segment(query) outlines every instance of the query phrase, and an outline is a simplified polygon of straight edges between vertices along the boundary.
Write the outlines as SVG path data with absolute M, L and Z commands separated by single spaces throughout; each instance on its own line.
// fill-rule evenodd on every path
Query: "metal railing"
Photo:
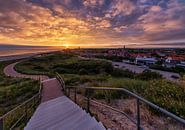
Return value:
M 16 128 L 21 123 L 25 123 L 23 124 L 27 123 L 27 122 L 32 115 L 38 104 L 40 104 L 41 98 L 42 87 L 41 80 L 40 81 L 40 85 L 39 92 L 29 99 L 24 102 L 7 113 L 0 117 L 0 130 L 11 130 Z
M 66 91 L 65 83 L 62 76 L 58 73 L 56 73 L 56 77 L 60 83 L 63 91 L 66 92 Z
M 143 103 L 148 106 L 155 110 L 156 110 L 173 119 L 184 126 L 185 126 L 185 120 L 166 110 L 145 99 L 126 89 L 122 88 L 118 88 L 102 87 L 76 87 L 72 86 L 74 87 L 65 87 L 65 94 L 69 97 L 70 97 L 71 89 L 73 89 L 74 95 L 74 100 L 76 104 L 77 102 L 77 89 L 82 89 L 86 91 L 86 98 L 87 102 L 86 107 L 87 112 L 90 112 L 90 104 L 91 102 L 97 104 L 101 106 L 103 106 L 124 115 L 137 126 L 137 130 L 142 130 L 141 121 L 141 114 L 140 116 L 141 110 L 140 111 L 141 105 L 141 103 Z M 134 119 L 126 113 L 122 111 L 107 105 L 96 101 L 91 99 L 91 91 L 95 91 L 93 90 L 108 91 L 118 91 L 122 93 L 125 93 L 136 99 L 136 112 L 137 114 L 136 119 Z M 64 81 L 60 75 L 61 80 L 64 82 Z

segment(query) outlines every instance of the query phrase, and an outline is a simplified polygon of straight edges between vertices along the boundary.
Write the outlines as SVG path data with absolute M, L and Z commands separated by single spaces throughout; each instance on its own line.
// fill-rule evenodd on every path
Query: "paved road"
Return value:
M 59 81 L 55 78 L 50 79 L 48 76 L 42 75 L 29 75 L 23 74 L 16 72 L 14 68 L 15 66 L 18 62 L 11 64 L 5 67 L 4 70 L 4 74 L 7 76 L 23 78 L 29 78 L 35 80 L 41 80 L 42 82 L 43 88 L 42 93 L 42 97 L 41 102 L 50 101 L 48 100 L 54 99 L 58 97 L 63 96 L 63 94 L 61 90 L 61 87 Z
M 127 69 L 133 72 L 137 73 L 141 73 L 146 69 L 141 67 L 142 66 L 139 66 L 128 64 L 121 62 L 112 62 L 114 66 L 119 68 L 126 69 Z M 169 80 L 173 81 L 177 81 L 178 79 L 171 78 L 172 74 L 173 75 L 180 77 L 181 76 L 177 73 L 170 72 L 158 70 L 152 69 L 150 69 L 151 71 L 160 73 L 163 77 Z M 119 65 L 120 66 L 115 66 L 115 65 Z

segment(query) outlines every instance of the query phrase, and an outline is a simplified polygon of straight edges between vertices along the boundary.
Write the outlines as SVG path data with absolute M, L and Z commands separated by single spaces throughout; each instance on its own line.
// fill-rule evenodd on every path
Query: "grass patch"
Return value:
M 38 92 L 39 88 L 39 82 L 28 79 L 13 78 L 5 76 L 3 72 L 4 67 L 11 63 L 13 63 L 9 61 L 7 62 L 0 62 L 0 116 L 4 114 L 12 109 L 26 100 L 30 98 L 35 94 Z
M 65 82 L 66 85 L 74 86 L 79 84 L 83 84 L 89 82 L 89 83 L 100 82 L 107 81 L 107 80 L 109 76 L 105 75 L 95 75 L 97 76 L 91 75 L 84 75 L 70 74 L 63 74 L 63 75 Z

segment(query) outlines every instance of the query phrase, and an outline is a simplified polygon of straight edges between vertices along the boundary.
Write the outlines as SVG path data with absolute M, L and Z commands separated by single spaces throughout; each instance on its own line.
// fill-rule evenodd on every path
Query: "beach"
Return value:
M 29 58 L 34 56 L 41 55 L 43 54 L 56 52 L 56 50 L 51 51 L 50 49 L 50 51 L 42 52 L 36 52 L 23 54 L 15 55 L 1 56 L 0 57 L 0 63 L 2 61 L 6 61 L 15 60 Z

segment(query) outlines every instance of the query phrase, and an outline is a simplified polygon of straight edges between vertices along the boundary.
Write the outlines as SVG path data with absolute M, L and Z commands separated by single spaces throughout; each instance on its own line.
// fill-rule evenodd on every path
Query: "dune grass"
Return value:
M 183 85 L 181 84 L 174 83 L 163 79 L 159 80 L 154 80 L 146 81 L 133 79 L 123 78 L 109 78 L 108 81 L 104 82 L 100 82 L 93 85 L 93 86 L 100 87 L 112 87 L 125 88 L 133 92 L 150 101 L 160 106 L 177 115 L 183 117 L 181 118 L 185 118 L 185 90 Z M 124 94 L 119 93 L 121 92 L 109 92 L 109 94 L 106 93 L 108 92 L 98 91 L 96 92 L 94 92 L 93 96 L 99 98 L 113 99 L 118 98 L 123 98 L 128 97 Z
M 38 92 L 39 88 L 39 83 L 38 81 L 34 81 L 29 79 L 13 78 L 5 76 L 3 72 L 4 67 L 13 62 L 7 61 L 9 62 L 0 62 L 0 116 L 4 114 L 12 109 L 26 100 L 30 98 L 35 94 Z

